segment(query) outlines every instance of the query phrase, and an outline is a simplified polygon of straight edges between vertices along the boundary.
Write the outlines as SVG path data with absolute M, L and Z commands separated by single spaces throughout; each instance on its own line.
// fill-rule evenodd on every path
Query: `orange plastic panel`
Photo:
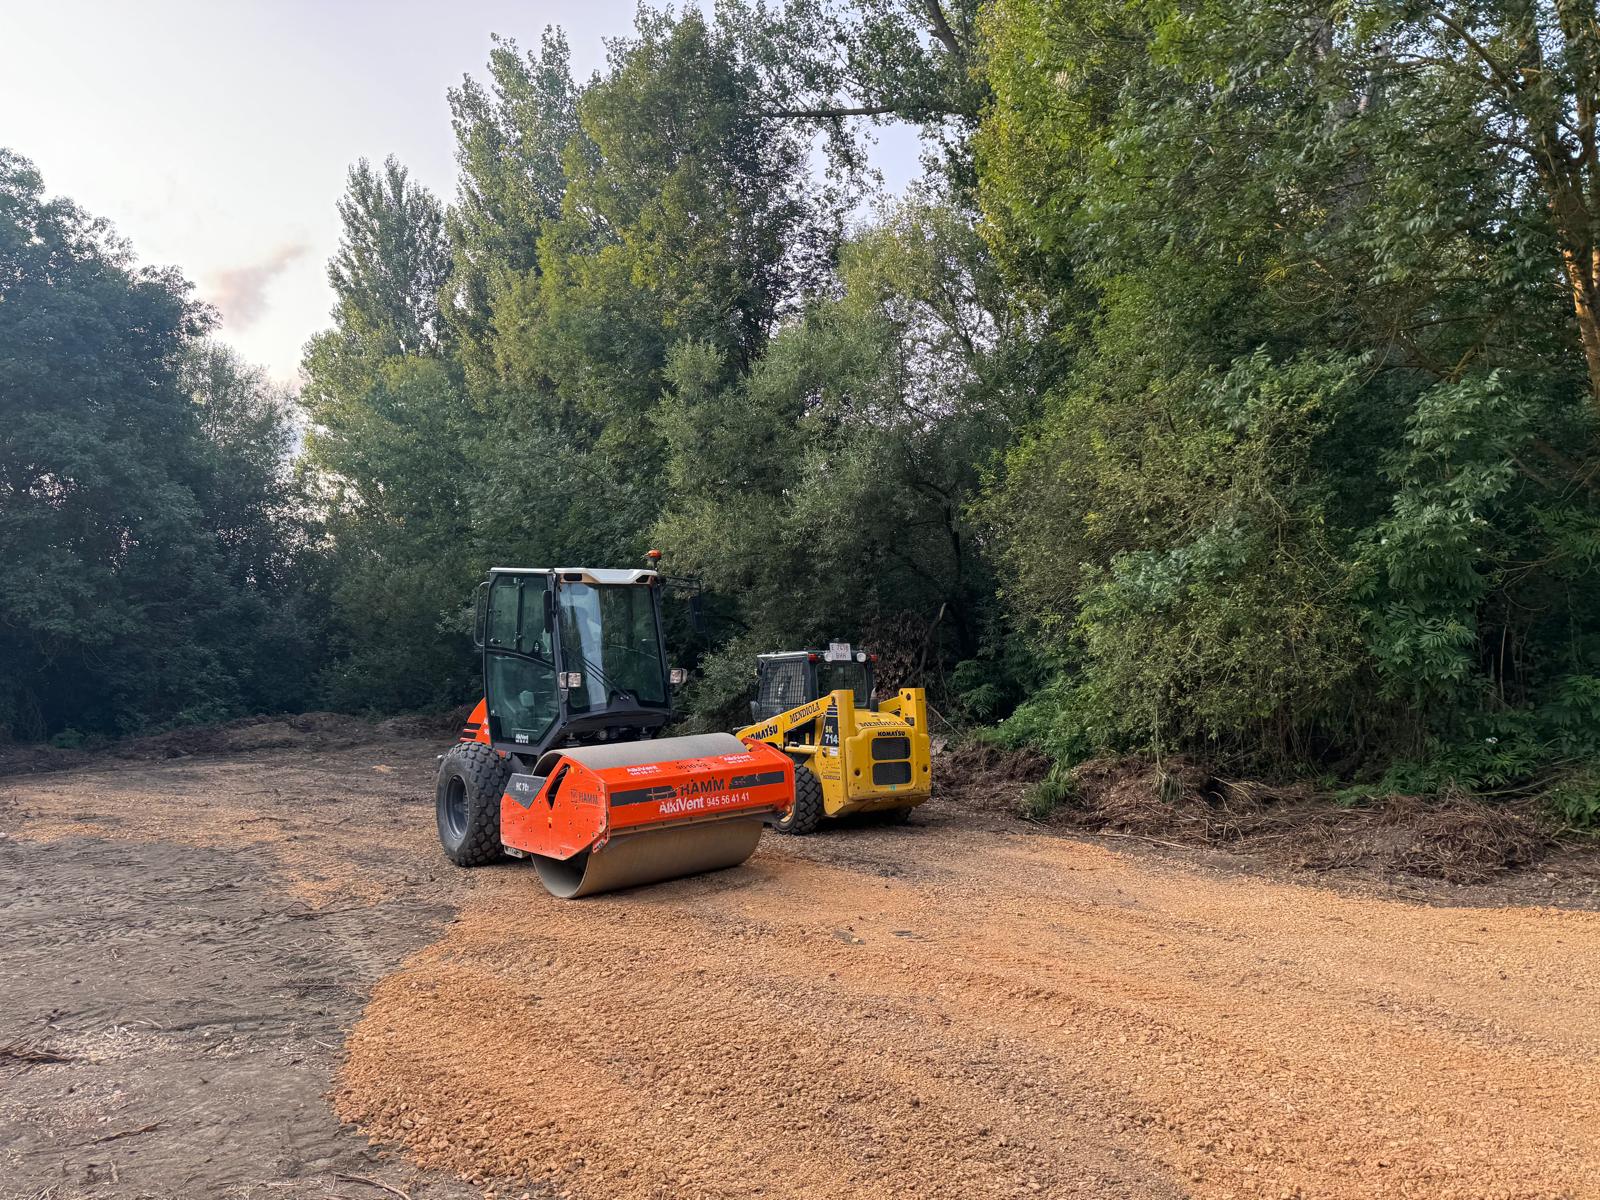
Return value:
M 475 741 L 485 744 L 491 743 L 488 725 L 486 699 L 479 699 L 461 733 L 459 741 Z
M 766 743 L 748 742 L 740 752 L 594 770 L 563 755 L 540 786 L 535 776 L 513 775 L 501 804 L 501 840 L 508 847 L 561 860 L 603 844 L 613 833 L 632 832 L 646 826 L 667 826 L 786 812 L 793 801 L 793 764 L 785 754 Z

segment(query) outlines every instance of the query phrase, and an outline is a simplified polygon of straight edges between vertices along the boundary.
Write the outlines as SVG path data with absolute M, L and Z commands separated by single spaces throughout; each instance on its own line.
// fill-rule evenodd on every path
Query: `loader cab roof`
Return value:
M 661 579 L 659 572 L 651 569 L 617 569 L 574 567 L 508 567 L 499 566 L 490 568 L 489 575 L 537 575 L 554 576 L 564 583 L 585 583 L 595 585 L 653 585 Z
M 877 655 L 852 647 L 848 658 L 830 658 L 826 650 L 803 650 L 760 653 L 756 656 L 758 665 L 787 662 L 805 662 L 838 666 L 853 663 L 861 664 L 870 668 L 876 661 Z

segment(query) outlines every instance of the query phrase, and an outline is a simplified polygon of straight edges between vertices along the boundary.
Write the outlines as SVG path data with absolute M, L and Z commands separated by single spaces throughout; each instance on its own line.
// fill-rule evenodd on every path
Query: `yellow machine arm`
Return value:
M 925 739 L 928 733 L 927 708 L 924 689 L 918 688 L 913 689 L 902 689 L 893 697 L 879 703 L 878 712 L 898 716 L 913 728 L 919 730 Z
M 849 690 L 834 692 L 786 711 L 766 721 L 742 729 L 735 736 L 763 741 L 782 747 L 791 740 L 790 735 L 805 726 L 815 724 L 835 702 L 847 704 L 853 708 L 854 696 Z M 816 749 L 815 739 L 805 744 L 786 747 L 810 753 Z
M 784 750 L 813 773 L 820 787 L 824 816 L 833 817 L 852 812 L 911 808 L 927 800 L 930 792 L 930 745 L 925 694 L 921 688 L 903 689 L 873 708 L 857 708 L 852 690 L 841 689 L 739 730 L 738 737 L 766 742 Z

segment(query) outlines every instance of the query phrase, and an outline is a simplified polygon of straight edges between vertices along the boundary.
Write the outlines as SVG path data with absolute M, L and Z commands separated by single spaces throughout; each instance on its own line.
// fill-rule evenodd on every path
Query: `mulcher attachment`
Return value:
M 738 865 L 755 852 L 764 820 L 787 813 L 794 796 L 794 764 L 784 753 L 762 742 L 745 743 L 730 734 L 712 734 L 548 751 L 540 757 L 532 773 L 509 776 L 500 807 L 500 838 L 508 853 L 533 857 L 544 886 L 556 897 L 573 898 Z

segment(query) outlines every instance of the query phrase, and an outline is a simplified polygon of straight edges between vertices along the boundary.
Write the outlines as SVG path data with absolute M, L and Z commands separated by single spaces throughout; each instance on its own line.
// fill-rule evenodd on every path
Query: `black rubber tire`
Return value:
M 909 824 L 915 808 L 911 806 L 900 807 L 883 810 L 883 819 L 885 824 L 897 826 Z
M 436 819 L 440 841 L 447 857 L 458 866 L 473 867 L 495 862 L 503 856 L 500 834 L 500 808 L 506 782 L 510 774 L 510 763 L 489 746 L 475 742 L 462 742 L 445 754 L 438 770 L 436 789 Z
M 774 822 L 773 827 L 780 833 L 796 835 L 808 835 L 816 831 L 824 814 L 823 796 L 821 782 L 808 765 L 802 762 L 795 762 L 795 793 L 794 802 L 788 814 L 782 819 Z

